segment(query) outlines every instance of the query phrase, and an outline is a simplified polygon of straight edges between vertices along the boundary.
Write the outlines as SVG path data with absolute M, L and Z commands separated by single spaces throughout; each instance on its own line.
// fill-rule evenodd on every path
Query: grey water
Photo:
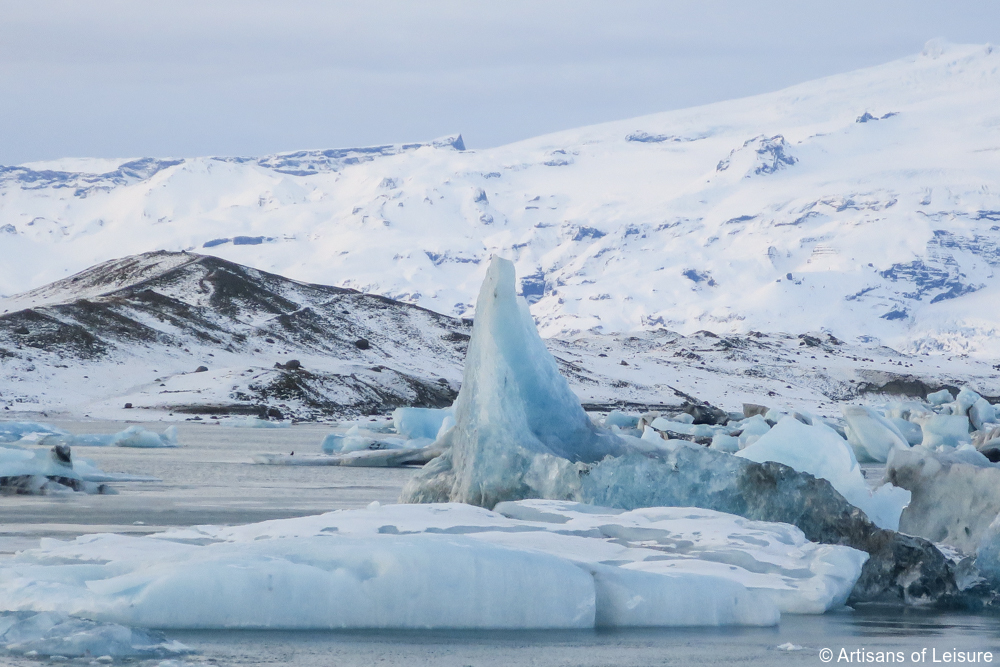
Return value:
M 785 615 L 777 628 L 652 629 L 518 632 L 456 631 L 167 631 L 167 635 L 195 649 L 197 653 L 164 664 L 236 666 L 430 665 L 446 667 L 708 665 L 943 664 L 946 653 L 959 651 L 1000 663 L 1000 619 L 988 616 L 881 608 L 808 616 Z M 371 502 L 393 503 L 413 470 L 255 465 L 250 458 L 257 453 L 318 453 L 323 437 L 332 427 L 312 424 L 280 429 L 229 428 L 213 424 L 184 422 L 178 425 L 181 448 L 170 449 L 76 448 L 73 456 L 90 459 L 106 471 L 156 476 L 162 481 L 114 483 L 118 495 L 96 496 L 0 497 L 0 560 L 37 544 L 41 537 L 68 539 L 94 532 L 144 534 L 172 527 L 205 524 L 230 525 L 364 507 Z M 128 426 L 119 422 L 57 422 L 58 426 L 77 433 L 109 433 Z M 43 660 L 0 656 L 0 665 L 36 665 Z M 143 667 L 161 664 L 161 660 L 132 662 Z M 162 430 L 167 424 L 147 422 L 146 428 Z M 92 664 L 92 659 L 78 659 L 67 664 Z

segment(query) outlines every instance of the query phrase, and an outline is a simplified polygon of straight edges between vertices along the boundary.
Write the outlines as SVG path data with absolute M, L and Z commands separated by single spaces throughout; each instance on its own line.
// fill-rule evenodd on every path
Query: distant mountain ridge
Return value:
M 666 328 L 689 334 L 703 329 L 721 333 L 824 331 L 852 343 L 880 342 L 908 352 L 1000 356 L 1000 277 L 1000 53 L 989 47 L 934 43 L 916 56 L 754 97 L 552 134 L 494 149 L 467 150 L 459 135 L 428 143 L 326 151 L 302 151 L 258 158 L 145 159 L 124 161 L 99 175 L 70 170 L 74 161 L 0 168 L 0 254 L 0 293 L 26 291 L 114 256 L 157 249 L 205 252 L 292 278 L 372 292 L 458 317 L 472 317 L 474 297 L 490 254 L 512 258 L 543 335 L 562 337 Z

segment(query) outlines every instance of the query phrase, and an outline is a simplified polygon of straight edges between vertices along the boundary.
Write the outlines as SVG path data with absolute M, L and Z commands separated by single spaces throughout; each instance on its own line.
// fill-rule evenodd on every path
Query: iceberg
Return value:
M 723 513 L 689 508 L 648 508 L 629 512 L 568 502 L 537 500 L 501 503 L 495 512 L 463 504 L 389 505 L 231 527 L 199 526 L 139 537 L 111 534 L 84 536 L 68 543 L 44 538 L 39 547 L 0 562 L 0 610 L 80 614 L 99 622 L 171 629 L 222 628 L 316 629 L 359 628 L 499 628 L 516 629 L 733 625 L 774 626 L 782 613 L 820 613 L 844 604 L 868 556 L 849 547 L 813 544 L 793 526 L 751 521 Z
M 783 418 L 767 433 L 754 443 L 736 454 L 736 456 L 761 463 L 771 461 L 785 464 L 794 469 L 829 481 L 846 500 L 863 511 L 878 527 L 898 531 L 900 515 L 910 500 L 910 492 L 888 484 L 881 486 L 873 492 L 869 489 L 851 447 L 832 429 L 818 421 L 811 427 L 790 416 Z
M 922 446 L 926 448 L 935 448 L 940 446 L 955 447 L 964 444 L 971 443 L 970 422 L 966 416 L 962 415 L 931 414 L 917 416 L 913 418 L 921 427 L 923 434 Z
M 598 428 L 586 416 L 538 334 L 526 303 L 516 296 L 513 264 L 494 256 L 480 292 L 461 390 L 455 404 L 455 425 L 434 442 L 444 452 L 408 480 L 400 501 L 416 503 L 464 502 L 491 508 L 502 502 L 534 498 L 569 501 L 627 510 L 649 507 L 695 507 L 733 514 L 754 520 L 795 524 L 809 541 L 854 547 L 871 555 L 852 594 L 854 602 L 877 601 L 921 604 L 954 594 L 956 581 L 944 556 L 928 541 L 881 529 L 826 481 L 775 462 L 759 463 L 686 441 L 631 438 Z
M 943 389 L 936 392 L 930 393 L 926 397 L 928 402 L 932 405 L 937 406 L 941 406 L 947 403 L 955 402 L 955 396 L 947 389 Z
M 608 455 L 621 454 L 628 448 L 623 439 L 592 424 L 539 335 L 525 301 L 516 295 L 513 263 L 494 257 L 487 271 L 480 293 L 465 365 L 462 388 L 453 407 L 455 425 L 436 440 L 447 451 L 426 467 L 427 474 L 406 486 L 403 497 L 413 501 L 449 500 L 491 507 L 500 501 L 542 496 L 538 488 L 545 485 L 551 470 L 563 464 L 594 463 Z

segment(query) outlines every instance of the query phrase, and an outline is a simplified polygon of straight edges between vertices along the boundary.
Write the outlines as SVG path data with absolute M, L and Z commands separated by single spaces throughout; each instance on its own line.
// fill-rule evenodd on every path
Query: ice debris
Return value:
M 10 610 L 43 609 L 57 612 L 67 609 L 107 622 L 163 628 L 562 628 L 776 624 L 781 613 L 820 613 L 844 604 L 867 556 L 848 547 L 813 544 L 793 526 L 758 522 L 708 510 L 689 508 L 647 508 L 628 512 L 567 502 L 535 500 L 500 504 L 494 512 L 463 504 L 379 506 L 233 527 L 200 526 L 140 537 L 110 534 L 85 536 L 70 542 L 49 540 L 0 564 L 0 607 Z

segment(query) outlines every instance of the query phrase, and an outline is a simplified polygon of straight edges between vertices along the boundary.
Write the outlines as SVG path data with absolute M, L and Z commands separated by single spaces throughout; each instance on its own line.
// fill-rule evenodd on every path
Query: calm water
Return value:
M 858 658 L 837 661 L 841 651 L 902 652 L 903 664 L 943 664 L 944 651 L 993 651 L 995 663 L 1000 663 L 1000 620 L 989 617 L 882 609 L 812 616 L 784 616 L 779 628 L 523 632 L 349 632 L 171 631 L 166 634 L 200 651 L 186 660 L 190 664 L 319 667 L 342 665 L 424 665 L 466 667 L 642 665 L 788 665 L 857 664 Z M 206 524 L 234 524 L 312 514 L 334 509 L 363 507 L 373 500 L 393 503 L 412 470 L 252 465 L 249 457 L 260 452 L 318 452 L 321 439 L 331 428 L 313 425 L 281 429 L 254 430 L 185 423 L 180 425 L 181 448 L 170 450 L 79 448 L 73 455 L 89 458 L 105 470 L 158 476 L 163 482 L 114 484 L 120 495 L 24 498 L 0 498 L 0 559 L 36 544 L 40 536 L 69 538 L 92 532 L 146 533 L 172 526 Z M 59 423 L 75 433 L 121 431 L 122 423 Z M 38 665 L 38 660 L 0 658 L 0 665 Z M 819 656 L 822 648 L 832 649 L 833 661 L 824 664 Z M 777 648 L 787 642 L 803 648 L 791 652 Z M 912 661 L 913 653 L 926 649 L 923 660 Z M 157 665 L 158 660 L 132 664 Z M 162 424 L 147 424 L 160 431 Z M 87 659 L 69 664 L 90 664 Z

